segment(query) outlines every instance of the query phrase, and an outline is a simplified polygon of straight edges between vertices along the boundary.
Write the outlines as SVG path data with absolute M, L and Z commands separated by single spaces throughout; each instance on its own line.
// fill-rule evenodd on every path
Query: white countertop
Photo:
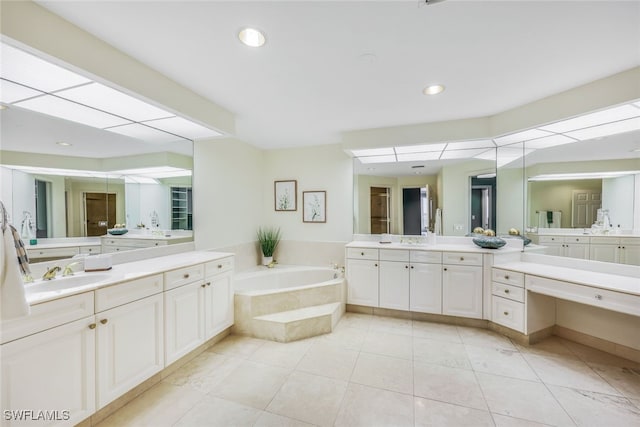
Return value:
M 128 263 L 114 265 L 111 270 L 91 273 L 79 272 L 70 277 L 88 276 L 92 275 L 103 279 L 98 281 L 76 287 L 64 289 L 56 289 L 56 283 L 61 284 L 65 279 L 60 276 L 50 281 L 39 280 L 25 286 L 27 303 L 33 305 L 60 298 L 91 291 L 109 286 L 115 285 L 122 282 L 150 276 L 172 270 L 219 259 L 234 255 L 230 253 L 199 251 L 192 251 Z M 44 282 L 46 286 L 50 285 L 50 290 L 38 292 L 29 292 L 30 286 L 37 284 L 40 288 Z M 105 274 L 109 277 L 104 279 Z
M 501 264 L 494 264 L 493 267 L 534 275 L 540 277 L 568 282 L 576 284 L 625 293 L 640 296 L 640 277 L 633 277 L 614 274 L 590 271 L 532 262 L 525 262 L 521 261 Z
M 34 245 L 29 244 L 27 239 L 24 241 L 25 247 L 28 250 L 48 249 L 57 248 L 77 247 L 94 246 L 100 246 L 101 244 L 100 237 L 86 237 L 84 238 L 66 238 L 38 239 L 38 243 Z
M 366 241 L 352 241 L 345 246 L 348 248 L 364 248 L 387 249 L 399 249 L 421 251 L 465 252 L 474 252 L 496 254 L 521 252 L 522 250 L 519 246 L 512 247 L 508 244 L 498 249 L 494 249 L 482 248 L 474 244 L 450 244 L 444 243 L 440 244 L 408 243 L 385 243 Z
M 640 238 L 640 234 L 628 233 L 624 233 L 616 234 L 615 232 L 605 233 L 607 234 L 601 233 L 579 232 L 571 233 L 563 232 L 541 231 L 536 232 L 538 233 L 528 232 L 526 234 L 527 237 L 544 236 L 577 237 L 575 236 L 588 237 L 592 237 L 596 238 L 605 237 L 633 238 Z
M 133 233 L 129 233 L 121 235 L 111 235 L 109 234 L 102 236 L 102 238 L 120 240 L 140 239 L 147 240 L 189 240 L 193 239 L 193 235 L 174 234 L 168 233 L 171 235 L 159 234 Z

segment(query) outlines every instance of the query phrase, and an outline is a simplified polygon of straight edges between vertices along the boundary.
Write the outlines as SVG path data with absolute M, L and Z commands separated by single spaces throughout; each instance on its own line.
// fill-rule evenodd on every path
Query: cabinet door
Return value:
M 439 264 L 411 264 L 410 273 L 410 311 L 439 314 L 442 314 L 442 266 Z
M 442 280 L 443 298 L 443 314 L 456 316 L 476 318 L 482 318 L 483 286 L 482 267 L 472 266 L 457 266 L 445 265 L 443 268 Z
M 621 246 L 620 253 L 621 254 L 619 262 L 626 264 L 633 265 L 640 265 L 640 245 L 629 245 L 625 244 Z
M 590 250 L 589 259 L 592 260 L 604 262 L 618 262 L 618 249 L 619 245 L 605 244 L 590 244 Z
M 564 256 L 573 258 L 584 259 L 589 259 L 589 244 L 577 243 L 566 243 L 564 250 Z
M 11 410 L 58 411 L 52 414 L 56 421 L 31 421 L 30 425 L 75 425 L 95 412 L 95 328 L 94 317 L 91 316 L 5 344 L 0 347 L 2 353 L 1 366 L 1 404 L 3 410 Z M 24 421 L 20 422 L 7 420 L 4 412 L 2 426 L 27 425 Z
M 560 243 L 543 243 L 542 245 L 546 247 L 545 251 L 544 249 L 544 254 L 548 255 L 559 256 L 565 256 L 564 249 L 564 245 Z
M 378 273 L 378 262 L 373 260 L 348 259 L 347 264 L 348 296 L 347 301 L 350 304 L 377 307 L 379 302 Z
M 234 314 L 233 273 L 230 271 L 206 278 L 205 299 L 205 339 L 209 339 L 233 324 Z
M 409 310 L 409 262 L 380 261 L 379 274 L 379 307 L 402 310 Z
M 97 404 L 99 409 L 164 368 L 164 349 L 163 294 L 158 294 L 96 314 L 97 326 Z
M 167 365 L 177 360 L 204 342 L 204 303 L 205 285 L 202 280 L 194 283 L 173 289 L 166 292 L 164 301 L 165 309 L 164 315 L 165 325 L 165 360 Z

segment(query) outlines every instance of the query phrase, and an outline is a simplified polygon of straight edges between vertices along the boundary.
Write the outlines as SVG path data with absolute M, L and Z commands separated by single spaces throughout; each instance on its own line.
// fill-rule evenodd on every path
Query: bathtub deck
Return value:
M 344 311 L 344 304 L 337 302 L 325 304 L 281 312 L 255 317 L 253 320 L 253 328 L 254 336 L 260 338 L 274 340 L 280 342 L 288 342 L 311 337 L 331 332 L 339 320 Z

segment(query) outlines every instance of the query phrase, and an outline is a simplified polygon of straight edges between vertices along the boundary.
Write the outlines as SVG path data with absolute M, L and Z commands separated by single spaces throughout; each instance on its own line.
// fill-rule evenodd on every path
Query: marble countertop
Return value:
M 88 277 L 95 277 L 96 281 L 71 287 L 65 287 L 65 278 L 60 276 L 50 281 L 37 280 L 25 286 L 27 302 L 32 305 L 95 290 L 128 281 L 163 273 L 169 271 L 219 259 L 234 255 L 230 253 L 200 251 L 192 251 L 133 262 L 114 265 L 111 270 L 99 272 L 78 272 L 69 278 Z
M 625 293 L 640 296 L 640 277 L 625 276 L 616 274 L 597 272 L 533 262 L 520 261 L 501 264 L 494 264 L 493 267 L 537 276 L 545 278 L 558 280 L 591 287 Z
M 512 253 L 521 252 L 522 248 L 518 246 L 511 246 L 508 244 L 498 249 L 492 249 L 482 248 L 472 243 L 462 243 L 458 244 L 442 243 L 431 244 L 419 243 L 384 243 L 368 241 L 352 241 L 345 246 L 348 248 L 364 248 L 387 249 L 398 249 L 422 251 L 464 252 L 473 252 L 497 254 L 504 253 Z

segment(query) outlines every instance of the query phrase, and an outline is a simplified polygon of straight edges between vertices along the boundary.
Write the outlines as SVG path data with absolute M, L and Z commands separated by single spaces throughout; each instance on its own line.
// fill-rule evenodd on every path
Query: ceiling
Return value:
M 237 138 L 265 149 L 336 143 L 340 142 L 341 132 L 492 115 L 640 65 L 640 1 L 474 1 L 452 0 L 427 6 L 416 0 L 383 2 L 235 1 L 152 1 L 130 2 L 108 1 L 37 1 L 40 5 L 235 114 Z M 268 41 L 263 48 L 248 48 L 237 41 L 238 30 L 249 25 L 263 30 Z M 428 97 L 421 90 L 434 82 L 446 85 L 444 93 Z

